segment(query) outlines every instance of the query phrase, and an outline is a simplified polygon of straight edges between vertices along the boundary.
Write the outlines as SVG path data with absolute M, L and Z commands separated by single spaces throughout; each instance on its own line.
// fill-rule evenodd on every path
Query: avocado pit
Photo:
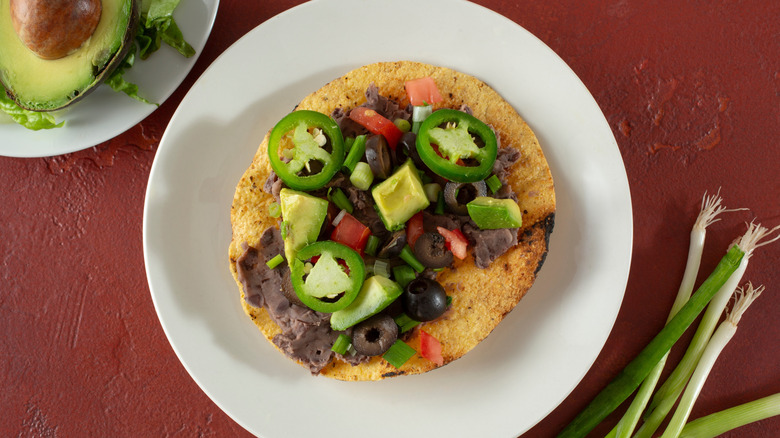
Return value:
M 50 60 L 62 58 L 73 52 L 83 45 L 92 35 L 97 27 L 102 13 L 102 4 L 100 0 L 10 0 L 11 15 L 14 28 L 21 41 L 40 58 Z

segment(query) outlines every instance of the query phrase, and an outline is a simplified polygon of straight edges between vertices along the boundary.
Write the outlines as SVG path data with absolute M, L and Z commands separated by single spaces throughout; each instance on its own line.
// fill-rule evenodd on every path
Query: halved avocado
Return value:
M 63 108 L 79 100 L 97 87 L 121 62 L 132 45 L 139 16 L 138 0 L 100 0 L 102 9 L 95 31 L 81 45 L 65 56 L 57 59 L 45 59 L 34 52 L 23 42 L 15 28 L 11 3 L 28 1 L 33 4 L 36 0 L 0 0 L 0 80 L 10 98 L 23 108 L 34 111 L 51 111 Z

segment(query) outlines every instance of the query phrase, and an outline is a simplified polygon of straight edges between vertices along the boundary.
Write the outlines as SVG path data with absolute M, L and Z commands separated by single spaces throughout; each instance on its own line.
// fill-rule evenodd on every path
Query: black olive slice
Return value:
M 416 240 L 413 252 L 416 257 L 425 267 L 437 269 L 449 266 L 453 261 L 453 255 L 451 251 L 446 248 L 445 240 L 443 236 L 437 232 L 425 232 Z
M 377 256 L 380 258 L 385 258 L 387 259 L 397 257 L 399 256 L 401 251 L 407 243 L 406 230 L 400 230 L 393 233 L 387 243 L 385 243 L 378 253 Z
M 417 135 L 411 131 L 403 134 L 397 144 L 395 154 L 397 164 L 400 165 L 404 163 L 408 158 L 411 158 L 417 169 L 424 168 L 424 164 L 417 151 L 416 142 Z
M 366 141 L 366 148 L 365 152 L 366 160 L 375 177 L 385 179 L 391 175 L 392 171 L 392 160 L 390 154 L 390 150 L 386 140 L 382 135 L 371 135 Z
M 398 337 L 398 327 L 393 318 L 385 314 L 378 314 L 358 324 L 353 328 L 352 335 L 352 345 L 358 353 L 368 356 L 375 356 L 380 355 L 388 350 Z
M 447 305 L 447 296 L 442 286 L 435 280 L 423 277 L 419 277 L 408 284 L 401 298 L 405 313 L 411 318 L 417 321 L 430 321 L 435 319 L 442 315 L 446 309 Z
M 461 215 L 468 215 L 466 204 L 477 197 L 483 196 L 487 196 L 487 184 L 483 181 L 479 181 L 472 183 L 463 183 L 449 182 L 445 185 L 444 192 L 444 199 L 447 206 L 453 213 Z

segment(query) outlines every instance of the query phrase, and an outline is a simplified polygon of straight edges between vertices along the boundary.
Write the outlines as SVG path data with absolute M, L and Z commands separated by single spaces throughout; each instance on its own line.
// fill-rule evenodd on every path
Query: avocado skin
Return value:
M 98 87 L 121 63 L 133 45 L 132 43 L 135 37 L 137 27 L 140 20 L 140 4 L 139 0 L 130 0 L 130 15 L 127 27 L 123 35 L 121 43 L 118 49 L 101 70 L 94 74 L 93 78 L 89 85 L 79 90 L 76 90 L 78 94 L 61 103 L 50 105 L 50 102 L 35 102 L 37 105 L 31 105 L 16 96 L 13 91 L 13 84 L 4 83 L 2 74 L 0 77 L 0 84 L 2 84 L 8 97 L 23 109 L 40 112 L 47 112 L 59 110 L 67 107 L 79 101 L 88 95 Z M 77 55 L 79 50 L 69 56 Z M 55 77 L 51 79 L 57 82 L 58 78 Z M 0 46 L 0 56 L 2 56 L 2 49 Z

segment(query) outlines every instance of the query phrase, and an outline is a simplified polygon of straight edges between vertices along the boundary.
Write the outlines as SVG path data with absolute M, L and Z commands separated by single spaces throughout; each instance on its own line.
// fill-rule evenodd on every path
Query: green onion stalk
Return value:
M 661 438 L 678 438 L 689 416 L 695 402 L 716 360 L 725 347 L 735 334 L 739 321 L 746 310 L 763 290 L 763 286 L 755 289 L 749 284 L 746 290 L 739 289 L 736 294 L 737 298 L 732 311 L 728 313 L 725 321 L 721 323 L 708 342 L 694 371 L 677 408 Z
M 780 235 L 768 240 L 764 239 L 780 229 L 780 225 L 770 230 L 752 222 L 743 236 L 735 242 L 735 246 L 741 248 L 745 254 L 741 261 L 739 266 L 729 281 L 728 287 L 724 287 L 712 298 L 687 350 L 680 362 L 661 387 L 657 391 L 645 415 L 645 422 L 638 430 L 634 438 L 650 438 L 670 411 L 680 396 L 714 331 L 720 318 L 734 291 L 737 287 L 748 265 L 749 260 L 755 249 L 780 239 Z
M 695 281 L 698 274 L 706 236 L 706 228 L 719 220 L 718 215 L 724 212 L 736 211 L 741 209 L 730 210 L 721 205 L 722 200 L 718 193 L 709 196 L 705 193 L 701 203 L 700 211 L 690 233 L 690 239 L 688 255 L 685 271 L 675 300 L 667 320 L 667 324 L 688 300 L 693 292 Z M 643 382 L 634 399 L 616 427 L 608 434 L 606 438 L 627 438 L 631 436 L 656 386 L 668 357 L 667 352 Z
M 748 424 L 766 419 L 780 414 L 780 392 L 772 395 L 723 410 L 697 419 L 687 423 L 681 431 L 680 438 L 714 438 L 726 432 Z

